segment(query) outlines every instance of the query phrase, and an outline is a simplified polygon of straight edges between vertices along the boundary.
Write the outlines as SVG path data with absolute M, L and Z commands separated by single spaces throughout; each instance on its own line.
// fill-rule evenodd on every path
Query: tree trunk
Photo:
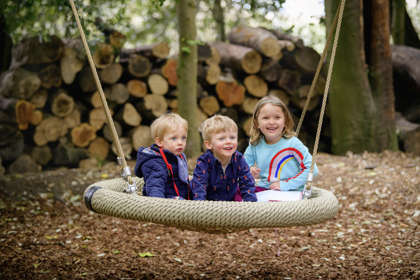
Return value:
M 406 8 L 404 12 L 405 16 L 405 22 L 404 27 L 405 25 L 404 38 L 404 45 L 405 45 L 416 48 L 420 48 L 420 42 L 419 33 L 414 26 L 409 15 L 408 14 Z
M 405 1 L 397 0 L 392 0 L 392 31 L 393 43 L 397 45 L 404 45 L 405 33 Z
M 344 154 L 348 151 L 352 151 L 358 153 L 365 151 L 377 151 L 374 132 L 375 124 L 375 106 L 366 72 L 365 63 L 365 56 L 363 34 L 363 24 L 362 17 L 363 11 L 362 2 L 355 0 L 348 0 L 346 2 L 335 61 L 334 69 L 334 78 L 331 83 L 330 87 L 329 104 L 329 111 L 331 123 L 332 143 L 332 151 L 336 154 Z M 333 1 L 325 1 L 325 5 L 327 18 L 327 29 L 331 28 L 333 17 L 340 1 L 337 0 Z
M 196 157 L 201 153 L 200 140 L 198 129 L 199 124 L 197 120 L 197 66 L 197 45 L 189 42 L 195 42 L 196 38 L 196 14 L 197 10 L 196 1 L 192 0 L 179 0 L 176 5 L 177 7 L 178 31 L 179 35 L 179 57 L 177 73 L 179 78 L 178 85 L 179 113 L 188 121 L 189 125 L 188 134 L 187 151 L 188 157 Z
M 224 14 L 224 10 L 221 4 L 221 0 L 214 0 L 214 2 L 213 6 L 211 10 L 215 21 L 216 22 L 217 40 L 222 42 L 226 41 L 225 19 Z
M 368 37 L 370 40 L 366 42 L 369 46 L 369 56 L 367 61 L 370 66 L 369 74 L 372 93 L 376 107 L 376 143 L 377 147 L 380 151 L 387 150 L 398 150 L 398 144 L 395 129 L 395 102 L 392 75 L 392 55 L 390 43 L 389 5 L 387 1 L 376 0 L 368 1 L 371 7 L 366 7 L 369 12 L 369 16 L 364 18 L 366 22 L 370 20 L 369 24 L 370 28 Z
M 8 69 L 10 65 L 12 57 L 12 52 L 13 42 L 10 35 L 6 32 L 6 28 L 4 16 L 2 13 L 0 16 L 0 74 Z

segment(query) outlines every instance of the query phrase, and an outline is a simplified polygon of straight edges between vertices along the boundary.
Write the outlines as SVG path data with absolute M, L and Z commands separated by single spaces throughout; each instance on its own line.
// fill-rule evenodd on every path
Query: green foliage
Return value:
M 175 43 L 178 39 L 176 13 L 176 0 L 132 0 L 128 1 L 118 0 L 74 0 L 87 37 L 90 42 L 103 40 L 103 36 L 94 20 L 99 17 L 105 23 L 126 35 L 128 45 L 147 44 L 158 41 L 165 41 Z M 27 36 L 38 36 L 42 39 L 50 35 L 56 35 L 62 38 L 67 38 L 80 36 L 68 0 L 0 0 L 0 8 L 6 23 L 7 30 L 15 42 Z M 267 14 L 271 12 L 277 14 L 285 0 L 220 0 L 224 10 L 226 31 L 240 23 L 269 27 L 273 27 L 273 21 L 267 18 Z M 216 39 L 216 24 L 212 11 L 215 0 L 199 0 L 197 4 L 197 27 L 199 40 L 208 42 Z
M 50 35 L 57 35 L 63 37 L 70 37 L 77 34 L 77 28 L 71 8 L 68 0 L 23 0 L 19 1 L 9 0 L 1 0 L 0 8 L 6 24 L 6 29 L 12 37 L 15 42 L 26 36 L 37 36 L 44 38 Z M 125 5 L 121 5 L 126 1 L 118 0 L 104 2 L 99 0 L 92 0 L 88 1 L 78 0 L 74 0 L 82 23 L 87 34 L 93 36 L 101 36 L 95 26 L 94 21 L 95 17 L 101 17 L 105 22 L 115 23 L 121 20 L 121 17 L 124 13 Z

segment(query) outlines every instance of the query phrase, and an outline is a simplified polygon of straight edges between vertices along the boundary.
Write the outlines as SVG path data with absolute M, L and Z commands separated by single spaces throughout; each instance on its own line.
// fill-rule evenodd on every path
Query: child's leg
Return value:
M 234 196 L 234 200 L 232 201 L 236 201 L 241 202 L 242 200 L 242 196 L 241 196 L 239 187 L 238 187 L 236 192 Z

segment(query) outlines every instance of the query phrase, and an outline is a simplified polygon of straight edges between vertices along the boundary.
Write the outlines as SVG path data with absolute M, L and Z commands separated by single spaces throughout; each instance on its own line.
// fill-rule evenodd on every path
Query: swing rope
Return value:
M 300 127 L 307 109 L 312 93 L 315 87 L 316 81 L 318 78 L 322 63 L 326 55 L 332 35 L 334 29 L 334 25 L 336 25 L 336 29 L 331 55 L 323 97 L 319 120 L 318 119 L 318 123 L 311 164 L 307 182 L 305 185 L 303 193 L 306 198 L 311 197 L 311 192 L 313 177 L 313 172 L 314 166 L 318 152 L 319 141 L 326 105 L 330 84 L 335 57 L 342 21 L 344 10 L 345 0 L 341 0 L 340 6 L 337 12 L 335 17 L 334 22 L 328 36 L 328 40 L 325 47 L 321 58 L 318 65 L 317 70 L 316 76 L 311 86 L 310 92 L 308 95 L 299 123 L 297 133 L 299 133 Z
M 105 95 L 102 88 L 96 69 L 96 67 L 89 49 L 85 35 L 79 17 L 78 13 L 73 0 L 69 0 L 79 31 L 83 44 L 90 66 L 97 88 L 99 92 L 103 107 L 105 111 L 107 122 L 111 130 L 113 141 L 115 143 L 118 155 L 118 162 L 122 167 L 121 174 L 123 178 L 127 180 L 128 186 L 125 192 L 131 193 L 135 192 L 137 188 L 131 177 L 131 173 L 130 169 L 127 164 L 125 157 L 114 123 L 112 119 L 111 113 L 108 106 Z
M 338 211 L 338 201 L 332 192 L 314 186 L 310 199 L 295 201 L 287 201 L 279 203 L 265 203 L 221 201 L 210 201 L 176 200 L 142 196 L 130 194 L 137 191 L 137 187 L 142 188 L 144 181 L 136 176 L 132 178 L 108 107 L 84 33 L 73 0 L 69 0 L 74 14 L 90 65 L 101 99 L 118 153 L 120 162 L 122 166 L 125 180 L 118 178 L 106 180 L 94 183 L 85 190 L 84 197 L 86 207 L 95 212 L 111 216 L 161 224 L 189 230 L 217 233 L 224 232 L 230 232 L 253 228 L 285 227 L 320 223 L 334 217 Z M 328 92 L 329 78 L 328 78 L 323 104 L 322 115 L 325 108 L 326 92 Z M 317 149 L 321 124 L 319 123 L 315 151 Z M 310 176 L 313 169 L 314 160 L 311 162 Z M 335 54 L 336 40 L 334 44 L 332 58 Z M 338 19 L 341 25 L 342 10 Z M 329 77 L 331 76 L 331 63 L 330 65 Z M 336 38 L 339 31 L 337 28 Z

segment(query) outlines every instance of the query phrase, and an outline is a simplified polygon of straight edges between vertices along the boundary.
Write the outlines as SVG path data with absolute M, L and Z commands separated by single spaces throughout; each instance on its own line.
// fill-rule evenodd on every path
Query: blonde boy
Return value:
M 203 122 L 200 128 L 204 143 L 207 151 L 198 158 L 191 185 L 194 200 L 222 200 L 231 201 L 235 200 L 235 193 L 239 190 L 244 201 L 256 201 L 254 190 L 255 183 L 248 166 L 243 157 L 237 150 L 238 138 L 237 140 L 238 128 L 235 122 L 227 116 L 216 115 Z
M 154 121 L 151 126 L 151 135 L 155 143 L 149 147 L 140 147 L 137 153 L 137 157 L 135 169 L 136 176 L 144 178 L 145 183 L 143 189 L 143 195 L 148 196 L 166 198 L 189 199 L 189 188 L 188 171 L 186 158 L 183 152 L 186 146 L 188 125 L 187 121 L 177 114 L 173 113 L 168 113 L 161 116 Z

